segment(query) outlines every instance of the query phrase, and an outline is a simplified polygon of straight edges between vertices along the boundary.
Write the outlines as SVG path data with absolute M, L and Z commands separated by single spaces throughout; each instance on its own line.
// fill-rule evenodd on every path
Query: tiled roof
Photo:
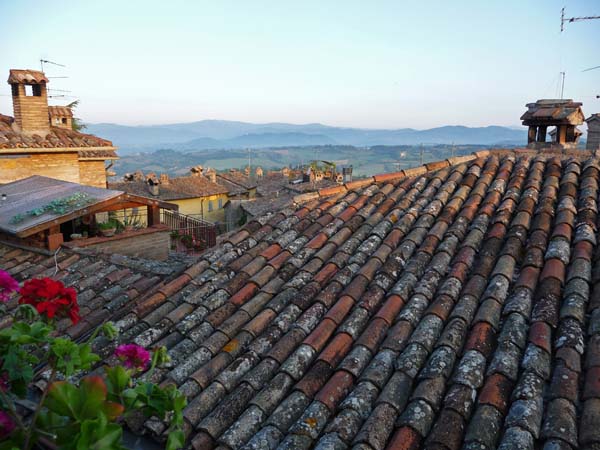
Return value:
M 534 103 L 530 103 L 526 105 L 528 109 L 521 117 L 521 119 L 525 125 L 538 122 L 538 121 L 549 122 L 549 124 L 566 123 L 574 125 L 579 125 L 583 123 L 584 117 L 581 107 L 582 103 L 574 101 L 570 99 L 543 99 Z
M 49 106 L 48 109 L 50 115 L 52 116 L 69 117 L 73 117 L 73 114 L 72 109 L 66 106 Z
M 242 173 L 238 171 L 231 171 L 227 172 L 223 172 L 217 173 L 217 183 L 218 183 L 228 188 L 230 194 L 240 194 L 257 187 L 257 183 L 255 181 L 248 179 L 248 177 Z
M 95 159 L 100 160 L 115 159 L 119 159 L 114 150 L 78 150 L 79 159 Z
M 168 201 L 173 200 L 203 197 L 212 195 L 223 194 L 228 192 L 227 188 L 211 181 L 207 178 L 203 176 L 191 176 L 170 178 L 168 184 L 160 184 L 158 198 Z M 154 197 L 149 190 L 148 184 L 144 181 L 124 181 L 126 182 L 109 183 L 109 188 L 120 190 L 134 194 L 147 197 Z
M 10 84 L 37 84 L 48 83 L 48 80 L 43 72 L 34 70 L 22 69 L 11 69 L 9 72 L 9 77 L 7 81 Z
M 178 276 L 163 280 L 130 302 L 119 296 L 127 289 L 82 301 L 105 307 L 91 313 L 88 322 L 116 318 L 123 342 L 133 341 L 144 346 L 167 345 L 172 361 L 168 367 L 152 373 L 154 382 L 176 383 L 189 400 L 185 412 L 187 437 L 193 449 L 406 449 L 555 449 L 596 448 L 600 445 L 600 271 L 592 270 L 600 255 L 596 240 L 600 166 L 597 160 L 523 152 L 484 152 L 314 193 L 309 201 L 252 221 Z M 89 260 L 86 275 L 64 280 L 87 289 L 103 277 Z M 146 420 L 145 430 L 160 438 L 166 427 L 157 417 Z M 94 345 L 109 356 L 113 347 L 100 339 Z M 81 336 L 90 324 L 68 330 L 74 336 Z M 28 261 L 12 255 L 13 267 Z
M 112 142 L 92 135 L 82 133 L 68 129 L 50 126 L 48 131 L 45 135 L 25 133 L 20 132 L 12 126 L 14 120 L 12 117 L 0 114 L 0 154 L 5 149 L 40 148 L 62 148 L 85 147 L 112 147 Z

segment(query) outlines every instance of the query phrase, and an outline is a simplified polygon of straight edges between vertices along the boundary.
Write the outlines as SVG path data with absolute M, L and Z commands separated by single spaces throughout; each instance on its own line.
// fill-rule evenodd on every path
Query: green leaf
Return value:
M 50 352 L 55 358 L 55 365 L 58 370 L 67 376 L 71 376 L 77 371 L 89 369 L 93 364 L 100 359 L 97 355 L 92 352 L 90 344 L 85 344 L 79 345 L 68 339 L 61 338 L 57 338 L 50 344 Z
M 81 380 L 79 391 L 80 392 L 79 401 L 79 406 L 76 418 L 81 421 L 87 419 L 96 418 L 100 412 L 100 414 L 105 402 L 107 394 L 107 388 L 103 379 L 99 376 L 88 376 Z
M 73 385 L 65 381 L 55 381 L 50 387 L 44 404 L 50 411 L 62 416 L 67 416 L 71 418 L 76 418 L 77 414 L 75 410 L 79 397 L 78 389 Z
M 178 429 L 179 430 L 174 430 L 169 433 L 166 445 L 165 450 L 175 450 L 179 449 L 183 447 L 185 443 L 185 435 L 183 431 Z
M 76 450 L 122 450 L 125 448 L 121 445 L 122 429 L 119 425 L 112 423 L 108 423 L 107 419 L 101 412 L 99 416 L 96 420 L 87 420 L 82 423 L 81 430 L 76 443 Z
M 131 377 L 128 371 L 124 367 L 120 366 L 113 367 L 106 367 L 105 370 L 107 377 L 107 382 L 108 392 L 115 398 L 119 398 L 122 394 L 125 389 L 129 386 L 131 381 Z

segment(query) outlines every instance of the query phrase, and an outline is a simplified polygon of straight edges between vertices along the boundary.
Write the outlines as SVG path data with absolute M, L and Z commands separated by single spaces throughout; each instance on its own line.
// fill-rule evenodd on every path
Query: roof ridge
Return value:
M 303 203 L 321 197 L 325 197 L 346 192 L 355 189 L 375 183 L 411 177 L 421 175 L 425 173 L 471 161 L 475 159 L 489 156 L 493 152 L 502 152 L 511 150 L 499 149 L 485 150 L 474 152 L 468 155 L 458 156 L 436 161 L 429 162 L 425 164 L 395 172 L 381 173 L 362 179 L 330 187 L 322 188 L 317 191 L 298 195 L 292 198 L 295 203 Z

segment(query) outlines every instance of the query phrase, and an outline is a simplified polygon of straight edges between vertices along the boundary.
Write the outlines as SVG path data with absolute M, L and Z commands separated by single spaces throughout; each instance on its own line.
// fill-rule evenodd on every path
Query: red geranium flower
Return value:
M 34 279 L 26 281 L 20 291 L 21 297 L 18 303 L 25 304 L 29 304 L 35 307 L 39 314 L 44 314 L 50 319 L 57 317 L 69 317 L 74 325 L 80 320 L 79 313 L 79 309 L 76 298 L 76 291 L 72 288 L 66 288 L 62 282 L 47 278 L 42 279 Z

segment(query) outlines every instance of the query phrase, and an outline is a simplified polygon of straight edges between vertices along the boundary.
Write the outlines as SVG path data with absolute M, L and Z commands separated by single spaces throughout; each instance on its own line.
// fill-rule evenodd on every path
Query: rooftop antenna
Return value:
M 594 66 L 596 67 L 592 67 L 584 70 L 581 72 L 585 72 L 593 70 L 598 69 L 600 68 L 600 66 Z
M 41 71 L 44 72 L 44 64 L 49 64 L 61 67 L 66 67 L 65 65 L 51 61 L 43 59 L 40 59 L 40 61 Z
M 565 17 L 565 8 L 563 7 L 561 11 L 561 32 L 563 32 L 565 23 L 572 23 L 580 21 L 599 19 L 600 19 L 600 15 L 596 16 L 573 17 L 567 18 L 569 17 Z
M 561 87 L 561 94 L 560 98 L 561 100 L 564 99 L 564 91 L 565 77 L 566 73 L 563 71 L 561 71 L 560 74 L 562 78 Z

